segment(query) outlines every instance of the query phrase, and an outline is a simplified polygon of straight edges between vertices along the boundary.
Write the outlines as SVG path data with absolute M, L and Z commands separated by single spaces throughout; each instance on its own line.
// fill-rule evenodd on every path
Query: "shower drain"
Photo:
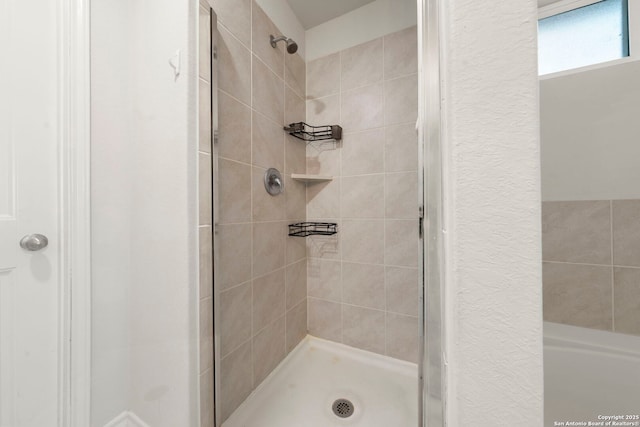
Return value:
M 341 418 L 347 418 L 354 414 L 354 406 L 352 402 L 346 399 L 338 399 L 332 404 L 332 409 L 335 415 Z

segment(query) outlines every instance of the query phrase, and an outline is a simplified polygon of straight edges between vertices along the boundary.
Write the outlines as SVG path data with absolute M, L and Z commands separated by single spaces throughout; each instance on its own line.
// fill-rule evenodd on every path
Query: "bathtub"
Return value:
M 621 425 L 640 426 L 640 398 L 640 337 L 595 330 L 546 322 L 544 326 L 545 416 L 545 427 L 558 426 L 554 422 L 580 421 L 585 423 L 605 420 L 599 417 L 616 415 L 629 416 L 629 420 L 621 419 L 632 424 L 616 424 Z

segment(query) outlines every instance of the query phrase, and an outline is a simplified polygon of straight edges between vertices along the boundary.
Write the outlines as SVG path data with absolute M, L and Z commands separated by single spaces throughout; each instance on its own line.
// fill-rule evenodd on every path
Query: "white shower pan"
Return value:
M 382 427 L 418 425 L 418 370 L 417 365 L 313 337 L 307 336 L 255 391 L 244 402 L 223 425 L 223 427 L 308 427 L 353 426 Z M 353 403 L 353 415 L 347 418 L 341 418 L 334 414 L 331 404 L 338 399 L 346 399 Z

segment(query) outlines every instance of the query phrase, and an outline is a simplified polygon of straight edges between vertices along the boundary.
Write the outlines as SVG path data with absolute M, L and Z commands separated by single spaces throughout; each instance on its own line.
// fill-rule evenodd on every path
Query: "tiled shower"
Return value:
M 274 49 L 269 42 L 270 34 L 283 34 L 255 1 L 214 0 L 212 6 L 218 17 L 218 73 L 219 139 L 213 152 L 213 169 L 217 170 L 218 192 L 213 203 L 217 210 L 214 235 L 216 257 L 215 278 L 217 366 L 216 390 L 220 422 L 228 418 L 234 411 L 306 335 L 310 335 L 414 363 L 418 360 L 419 248 L 418 224 L 417 101 L 417 36 L 415 26 L 307 62 L 298 54 L 287 54 L 282 43 Z M 305 143 L 285 133 L 283 126 L 303 121 L 313 125 L 342 125 L 343 140 Z M 304 221 L 336 222 L 339 232 L 333 236 L 288 237 L 288 225 Z M 283 172 L 285 193 L 271 197 L 264 189 L 263 174 L 272 167 Z M 292 174 L 309 174 L 333 177 L 331 181 L 307 183 L 292 178 Z M 201 153 L 201 166 L 207 168 L 207 153 Z

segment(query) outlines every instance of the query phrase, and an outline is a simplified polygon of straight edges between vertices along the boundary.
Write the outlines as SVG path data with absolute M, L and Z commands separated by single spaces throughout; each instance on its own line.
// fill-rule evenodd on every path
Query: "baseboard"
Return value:
M 111 421 L 104 426 L 107 427 L 150 427 L 145 423 L 138 417 L 134 413 L 129 411 L 125 411 L 119 415 Z

